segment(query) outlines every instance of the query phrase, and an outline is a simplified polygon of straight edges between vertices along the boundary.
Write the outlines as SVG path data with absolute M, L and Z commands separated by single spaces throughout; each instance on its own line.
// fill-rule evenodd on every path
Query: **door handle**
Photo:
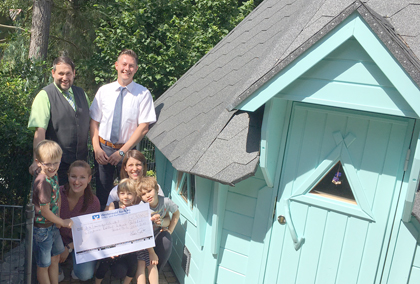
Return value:
M 286 198 L 285 213 L 286 217 L 289 221 L 287 223 L 294 245 L 296 251 L 300 249 L 300 248 L 304 242 L 305 238 L 303 236 L 299 236 L 297 233 L 292 220 L 290 213 L 290 200 Z
M 282 225 L 284 225 L 286 223 L 286 219 L 283 215 L 279 215 L 277 219 L 278 219 L 278 222 Z

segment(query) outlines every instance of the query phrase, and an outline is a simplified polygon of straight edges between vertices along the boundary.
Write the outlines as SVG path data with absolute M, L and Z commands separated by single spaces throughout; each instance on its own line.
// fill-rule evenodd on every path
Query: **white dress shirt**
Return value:
M 154 123 L 156 120 L 156 116 L 152 96 L 149 90 L 143 86 L 132 81 L 126 88 L 123 94 L 122 117 L 118 143 L 126 143 L 134 132 L 139 124 L 144 123 Z M 113 117 L 115 104 L 120 92 L 120 84 L 116 81 L 99 88 L 90 108 L 90 117 L 94 120 L 100 123 L 99 128 L 99 136 L 105 140 L 110 141 Z

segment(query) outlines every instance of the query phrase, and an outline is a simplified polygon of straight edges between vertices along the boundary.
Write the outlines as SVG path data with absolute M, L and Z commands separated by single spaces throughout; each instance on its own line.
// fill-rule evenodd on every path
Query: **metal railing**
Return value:
M 28 204 L 25 211 L 24 206 L 12 205 L 0 205 L 1 226 L 0 231 L 0 284 L 7 284 L 31 283 L 32 263 L 32 240 L 34 209 L 32 204 Z
M 30 284 L 32 281 L 33 268 L 32 261 L 33 232 L 34 210 L 34 206 L 31 198 L 26 206 L 12 205 L 0 205 L 0 284 L 18 284 L 23 283 Z M 147 165 L 148 171 L 156 172 L 155 161 L 155 146 L 145 136 L 136 148 L 143 153 L 148 161 Z M 28 196 L 33 196 L 32 193 Z
M 155 172 L 156 171 L 155 160 L 155 147 L 153 143 L 146 137 L 144 137 L 137 146 L 136 149 L 143 153 L 147 161 L 147 170 Z

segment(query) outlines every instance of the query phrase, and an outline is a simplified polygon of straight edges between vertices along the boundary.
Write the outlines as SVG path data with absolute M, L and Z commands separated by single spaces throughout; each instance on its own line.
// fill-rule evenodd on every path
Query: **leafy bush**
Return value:
M 244 2 L 235 0 L 149 0 L 138 1 L 129 0 L 117 0 L 113 2 L 97 4 L 95 8 L 102 12 L 103 16 L 97 29 L 95 43 L 101 52 L 94 55 L 91 60 L 96 82 L 101 84 L 116 80 L 116 73 L 113 66 L 117 55 L 123 48 L 133 49 L 139 57 L 139 69 L 136 74 L 135 80 L 150 89 L 153 95 L 157 98 L 243 19 L 255 7 L 252 0 Z
M 32 149 L 33 133 L 27 129 L 27 125 L 32 101 L 36 92 L 43 86 L 45 70 L 41 62 L 33 64 L 28 60 L 23 62 L 18 62 L 13 66 L 3 63 L 0 67 L 0 85 L 2 90 L 0 93 L 0 140 L 3 148 L 0 154 L 0 192 L 2 192 L 0 204 L 24 205 L 30 189 L 31 179 L 28 168 L 32 161 Z

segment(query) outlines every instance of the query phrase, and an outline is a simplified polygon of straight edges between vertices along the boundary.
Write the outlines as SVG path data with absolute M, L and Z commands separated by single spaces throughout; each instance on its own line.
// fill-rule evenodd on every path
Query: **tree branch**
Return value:
M 80 50 L 77 45 L 70 41 L 65 39 L 54 36 L 50 34 L 49 36 L 54 39 L 66 42 L 72 45 L 79 51 L 80 51 Z
M 26 30 L 20 27 L 6 25 L 0 24 L 0 27 L 8 28 L 13 29 L 17 29 L 25 31 Z

